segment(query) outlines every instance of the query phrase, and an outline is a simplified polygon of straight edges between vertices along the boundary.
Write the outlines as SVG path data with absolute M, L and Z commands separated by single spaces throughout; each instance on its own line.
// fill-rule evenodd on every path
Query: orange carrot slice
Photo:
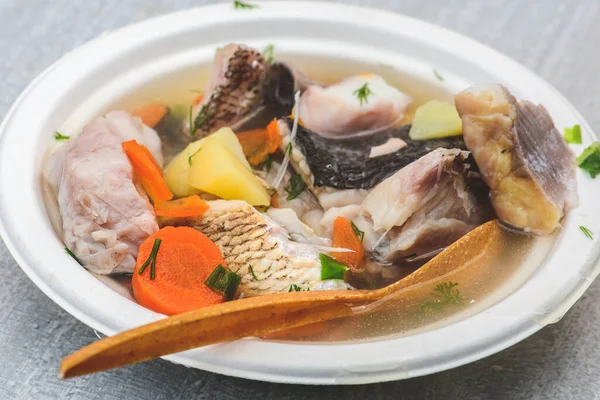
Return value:
M 195 229 L 187 227 L 173 227 L 169 226 L 159 230 L 144 241 L 139 250 L 136 267 L 132 276 L 132 284 L 134 295 L 139 304 L 156 312 L 171 315 L 182 313 L 222 302 L 223 296 L 206 286 L 204 282 L 218 265 L 226 265 L 218 247 L 207 237 Z M 161 239 L 156 255 L 154 279 L 151 279 L 151 270 L 147 267 L 140 275 L 139 270 L 150 256 L 156 239 Z
M 157 216 L 172 217 L 183 217 L 198 216 L 204 214 L 209 209 L 209 205 L 197 195 L 193 195 L 191 196 L 175 200 L 157 203 L 155 205 L 155 211 Z
M 158 164 L 150 152 L 145 146 L 141 145 L 134 140 L 122 142 L 122 147 L 129 159 L 133 168 L 138 175 L 145 190 L 148 194 L 155 204 L 170 200 L 174 197 L 163 178 L 162 171 Z
M 361 269 L 364 256 L 364 249 L 362 243 L 362 239 L 349 220 L 343 217 L 337 217 L 334 222 L 333 233 L 333 247 L 353 250 L 353 252 L 335 252 L 330 255 L 338 262 L 342 263 L 352 270 L 357 271 Z
M 132 112 L 132 115 L 140 117 L 143 123 L 148 126 L 152 128 L 156 126 L 164 117 L 167 113 L 168 109 L 165 105 L 158 103 L 153 103 L 137 108 Z
M 250 164 L 257 166 L 264 161 L 266 157 L 276 151 L 282 140 L 279 131 L 279 129 L 276 118 L 264 129 L 258 129 L 242 132 L 236 135 Z

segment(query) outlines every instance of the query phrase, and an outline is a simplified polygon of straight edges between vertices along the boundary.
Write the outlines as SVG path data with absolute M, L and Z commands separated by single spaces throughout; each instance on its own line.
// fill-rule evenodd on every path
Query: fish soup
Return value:
M 527 144 L 534 140 L 547 145 L 544 150 L 565 160 L 573 157 L 543 107 L 533 109 L 528 102 L 519 103 L 508 93 L 499 97 L 497 87 L 475 87 L 456 97 L 436 71 L 429 81 L 382 64 L 284 54 L 264 55 L 248 46 L 232 44 L 218 50 L 213 63 L 172 72 L 120 98 L 82 129 L 82 133 L 62 140 L 45 161 L 44 178 L 50 213 L 69 253 L 101 281 L 145 307 L 169 315 L 247 297 L 316 290 L 375 290 L 411 275 L 472 229 L 499 217 L 500 235 L 474 259 L 457 263 L 451 271 L 420 278 L 395 297 L 354 309 L 351 317 L 269 334 L 267 340 L 341 341 L 411 334 L 465 318 L 494 304 L 520 286 L 547 256 L 562 216 L 576 205 L 574 169 L 537 153 Z M 549 176 L 558 174 L 562 182 L 557 190 L 549 190 Z M 549 209 L 554 217 L 550 222 L 539 220 Z M 536 192 L 537 202 L 526 201 L 530 192 Z

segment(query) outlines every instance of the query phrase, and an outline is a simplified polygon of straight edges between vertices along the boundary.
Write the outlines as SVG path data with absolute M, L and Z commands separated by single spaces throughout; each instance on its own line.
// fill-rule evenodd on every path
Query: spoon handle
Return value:
M 128 365 L 170 354 L 216 343 L 230 341 L 246 337 L 256 336 L 318 322 L 351 315 L 352 299 L 347 299 L 344 295 L 332 296 L 333 292 L 325 293 L 308 292 L 272 295 L 259 298 L 248 298 L 201 309 L 174 316 L 105 338 L 89 345 L 64 358 L 61 362 L 59 376 L 64 379 Z

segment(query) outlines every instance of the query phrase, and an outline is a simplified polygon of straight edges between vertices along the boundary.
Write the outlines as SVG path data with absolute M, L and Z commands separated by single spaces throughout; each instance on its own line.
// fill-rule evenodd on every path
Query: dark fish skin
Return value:
M 292 71 L 285 64 L 277 62 L 271 63 L 257 50 L 241 45 L 228 45 L 237 46 L 230 57 L 226 59 L 227 49 L 220 50 L 226 67 L 224 74 L 219 77 L 219 83 L 211 91 L 206 93 L 205 97 L 193 119 L 192 137 L 203 137 L 226 125 L 237 131 L 264 128 L 272 119 L 290 115 L 294 102 L 295 78 Z M 222 68 L 220 62 L 215 61 L 213 68 Z
M 428 153 L 438 148 L 454 148 L 466 150 L 462 136 L 438 139 L 416 141 L 409 138 L 410 124 L 357 137 L 345 138 L 326 138 L 299 125 L 294 142 L 304 155 L 314 178 L 313 186 L 317 187 L 322 186 L 340 189 L 370 189 L 399 170 Z M 393 153 L 373 158 L 369 158 L 371 147 L 382 145 L 391 138 L 400 138 L 409 145 Z M 288 118 L 287 122 L 291 130 L 292 120 Z

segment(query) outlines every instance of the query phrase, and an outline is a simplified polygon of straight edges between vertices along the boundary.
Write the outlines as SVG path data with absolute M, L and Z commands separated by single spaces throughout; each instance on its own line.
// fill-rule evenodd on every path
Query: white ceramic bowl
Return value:
M 198 8 L 153 19 L 103 35 L 63 57 L 34 80 L 15 103 L 0 128 L 0 233 L 11 252 L 28 276 L 54 301 L 82 322 L 107 335 L 141 325 L 161 317 L 114 292 L 77 265 L 64 251 L 50 224 L 43 204 L 40 185 L 41 160 L 54 132 L 76 110 L 81 124 L 121 95 L 167 72 L 208 61 L 219 46 L 232 40 L 260 47 L 272 42 L 289 53 L 331 55 L 389 64 L 427 79 L 433 79 L 432 68 L 441 71 L 452 90 L 458 90 L 473 82 L 500 82 L 506 84 L 519 96 L 545 105 L 559 128 L 579 123 L 584 133 L 584 145 L 594 140 L 589 126 L 577 112 L 559 93 L 540 78 L 509 58 L 458 34 L 405 16 L 343 5 L 293 2 L 268 2 L 253 10 L 234 10 L 231 4 Z M 250 339 L 190 351 L 167 357 L 171 361 L 223 374 L 269 381 L 320 384 L 354 384 L 401 379 L 435 372 L 473 361 L 501 350 L 527 337 L 545 325 L 558 320 L 581 295 L 598 273 L 598 240 L 587 240 L 577 227 L 584 224 L 600 237 L 600 213 L 597 207 L 600 185 L 578 171 L 581 206 L 569 215 L 550 255 L 527 281 L 493 306 L 467 319 L 436 329 L 408 336 L 375 341 L 326 345 L 270 342 Z

